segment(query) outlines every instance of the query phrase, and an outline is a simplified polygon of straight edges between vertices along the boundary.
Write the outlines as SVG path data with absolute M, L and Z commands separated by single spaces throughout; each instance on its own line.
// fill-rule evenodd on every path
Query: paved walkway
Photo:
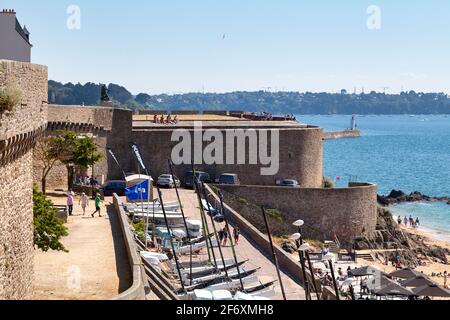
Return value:
M 269 258 L 262 253 L 259 248 L 255 246 L 251 239 L 241 235 L 241 239 L 236 248 L 237 256 L 239 261 L 244 260 L 249 260 L 244 267 L 250 269 L 257 268 L 261 268 L 256 274 L 261 282 L 267 282 L 273 280 L 277 280 L 275 287 L 276 295 L 275 300 L 282 300 L 281 288 L 277 276 L 276 269 L 271 257 Z M 190 218 L 200 220 L 200 213 L 196 194 L 191 190 L 180 190 L 184 210 L 187 217 Z M 305 296 L 304 289 L 283 272 L 282 279 L 286 294 L 288 300 L 304 300 Z M 163 189 L 163 195 L 164 201 L 177 201 L 175 190 L 169 190 Z M 225 247 L 224 257 L 232 257 L 231 247 Z M 198 256 L 202 260 L 206 260 L 208 257 L 205 249 L 202 256 Z M 224 227 L 224 224 L 216 224 L 217 230 Z M 216 258 L 219 260 L 220 256 L 217 248 Z M 213 230 L 210 221 L 208 220 L 210 227 L 210 233 Z
M 130 286 L 131 280 L 127 255 L 122 240 L 121 231 L 111 205 L 110 207 L 111 198 L 107 198 L 102 206 L 103 217 L 91 218 L 90 214 L 83 217 L 81 207 L 75 205 L 74 217 L 70 217 L 67 224 L 69 235 L 61 240 L 69 252 L 67 253 L 50 251 L 46 253 L 39 250 L 35 250 L 34 267 L 35 276 L 34 287 L 34 299 L 57 300 L 103 300 L 113 298 Z M 51 199 L 55 204 L 65 205 L 65 195 L 51 194 Z M 88 209 L 91 214 L 94 209 L 94 205 L 92 200 Z M 75 203 L 78 204 L 78 197 Z

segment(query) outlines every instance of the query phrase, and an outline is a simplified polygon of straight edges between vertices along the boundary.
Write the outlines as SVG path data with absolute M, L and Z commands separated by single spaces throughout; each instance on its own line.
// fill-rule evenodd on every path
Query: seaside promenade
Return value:
M 78 203 L 78 196 L 75 200 L 74 216 L 70 217 L 67 224 L 69 235 L 61 240 L 69 252 L 57 252 L 53 251 L 43 252 L 35 249 L 34 264 L 34 289 L 33 300 L 105 300 L 113 298 L 130 287 L 131 278 L 127 255 L 122 242 L 121 232 L 112 207 L 110 206 L 111 198 L 106 198 L 102 205 L 102 219 L 97 215 L 93 219 L 90 214 L 94 211 L 94 204 L 92 200 L 85 216 L 83 216 L 82 210 Z M 65 205 L 66 197 L 64 193 L 49 193 L 49 198 L 57 205 Z

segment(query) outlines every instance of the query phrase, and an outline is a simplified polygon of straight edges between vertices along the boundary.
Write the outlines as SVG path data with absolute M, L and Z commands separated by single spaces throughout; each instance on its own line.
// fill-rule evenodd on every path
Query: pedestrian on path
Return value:
M 97 212 L 98 213 L 100 218 L 101 216 L 102 218 L 101 211 L 101 204 L 102 200 L 101 202 L 100 194 L 97 193 L 95 200 L 95 206 L 96 210 L 92 215 L 93 218 Z
M 227 245 L 228 237 L 229 236 L 228 231 L 226 227 L 224 227 L 222 231 L 223 233 L 223 246 L 226 246 Z
M 73 211 L 74 201 L 75 193 L 70 189 L 67 194 L 67 204 L 69 216 L 71 216 L 73 215 Z
M 219 230 L 218 232 L 219 242 L 222 243 L 223 241 L 223 230 Z
M 80 198 L 79 205 L 81 205 L 83 212 L 83 217 L 86 213 L 86 209 L 89 205 L 89 199 L 87 195 L 83 192 Z
M 234 239 L 236 246 L 239 242 L 240 236 L 240 228 L 237 226 L 236 226 L 233 231 Z

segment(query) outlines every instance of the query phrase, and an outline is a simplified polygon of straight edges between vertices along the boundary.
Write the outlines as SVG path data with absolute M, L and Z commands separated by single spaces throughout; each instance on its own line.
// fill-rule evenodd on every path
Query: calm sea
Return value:
M 378 194 L 387 194 L 393 189 L 401 190 L 407 193 L 418 191 L 431 196 L 450 196 L 450 116 L 445 115 L 401 116 L 357 116 L 358 129 L 362 131 L 362 138 L 325 141 L 324 174 L 332 179 L 341 178 L 335 183 L 339 187 L 345 186 L 350 180 L 372 182 L 378 184 Z M 400 205 L 392 209 L 395 214 L 412 215 L 421 219 L 423 226 L 444 232 L 450 232 L 450 205 L 439 203 L 417 203 Z M 334 115 L 330 116 L 306 116 L 298 115 L 297 119 L 308 124 L 319 125 L 327 131 L 333 131 L 344 130 L 350 126 L 351 116 Z

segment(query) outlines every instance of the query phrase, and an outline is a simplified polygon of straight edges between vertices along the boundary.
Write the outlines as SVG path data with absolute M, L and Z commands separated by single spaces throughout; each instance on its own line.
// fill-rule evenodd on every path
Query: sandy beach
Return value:
M 399 227 L 406 232 L 420 236 L 424 239 L 424 243 L 428 245 L 433 245 L 449 249 L 450 251 L 450 241 L 438 240 L 439 236 L 440 235 L 436 235 L 431 229 L 422 228 L 414 229 L 403 225 Z M 450 264 L 445 265 L 440 263 L 437 263 L 429 259 L 421 262 L 425 264 L 416 268 L 417 271 L 422 272 L 428 276 L 434 281 L 441 285 L 444 285 L 444 278 L 440 277 L 432 276 L 433 273 L 437 274 L 445 271 L 450 272 Z M 362 259 L 358 259 L 358 265 L 363 266 L 373 266 L 387 273 L 395 272 L 395 268 L 390 264 L 387 266 L 380 261 L 367 261 Z M 448 254 L 446 258 L 450 258 Z

